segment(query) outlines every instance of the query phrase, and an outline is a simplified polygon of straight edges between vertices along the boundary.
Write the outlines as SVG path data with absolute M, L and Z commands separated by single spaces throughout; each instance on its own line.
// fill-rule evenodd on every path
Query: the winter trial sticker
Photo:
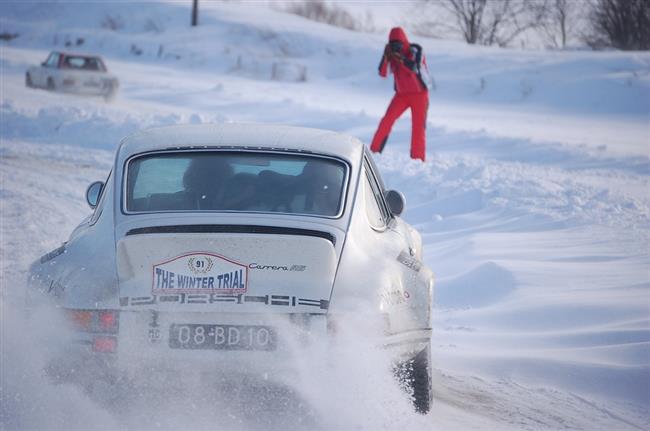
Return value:
M 180 293 L 227 293 L 238 294 L 247 292 L 248 266 L 219 255 L 201 252 L 195 252 L 182 255 L 153 266 L 152 272 L 153 276 L 152 289 L 153 294 Z

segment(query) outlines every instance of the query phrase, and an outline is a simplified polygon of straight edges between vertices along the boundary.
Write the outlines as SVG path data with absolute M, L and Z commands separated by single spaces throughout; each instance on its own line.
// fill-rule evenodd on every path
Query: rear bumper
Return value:
M 115 92 L 119 86 L 117 82 L 110 82 L 110 81 L 95 83 L 88 83 L 81 81 L 72 79 L 68 81 L 62 80 L 62 86 L 56 90 L 66 93 L 84 95 L 107 95 Z

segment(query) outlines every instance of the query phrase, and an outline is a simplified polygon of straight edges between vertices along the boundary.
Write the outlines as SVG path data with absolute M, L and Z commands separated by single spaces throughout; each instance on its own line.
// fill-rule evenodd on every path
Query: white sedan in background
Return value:
M 76 331 L 77 344 L 66 357 L 75 371 L 101 364 L 114 373 L 140 367 L 159 370 L 205 363 L 216 372 L 240 372 L 270 377 L 295 370 L 290 358 L 311 341 L 331 340 L 351 327 L 344 325 L 346 316 L 363 316 L 363 321 L 374 323 L 368 336 L 390 353 L 397 378 L 405 385 L 418 412 L 428 413 L 432 397 L 431 360 L 431 313 L 434 274 L 422 263 L 422 237 L 400 217 L 405 202 L 401 193 L 386 190 L 368 149 L 355 138 L 327 131 L 280 126 L 247 124 L 167 126 L 136 133 L 122 141 L 107 181 L 90 184 L 86 199 L 94 212 L 75 229 L 66 243 L 40 258 L 31 266 L 31 297 L 38 291 L 47 293 L 66 314 Z
M 119 86 L 118 79 L 108 72 L 103 60 L 98 56 L 58 52 L 54 51 L 50 53 L 47 59 L 39 66 L 31 66 L 27 71 L 25 77 L 25 83 L 27 87 L 39 88 L 70 93 L 94 95 L 101 95 L 107 100 L 111 100 L 115 95 Z

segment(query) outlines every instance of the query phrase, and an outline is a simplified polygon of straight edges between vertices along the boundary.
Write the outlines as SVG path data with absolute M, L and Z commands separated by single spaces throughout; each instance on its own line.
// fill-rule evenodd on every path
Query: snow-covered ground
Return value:
M 404 218 L 419 229 L 425 243 L 425 261 L 437 275 L 434 315 L 435 406 L 426 418 L 414 415 L 395 388 L 371 384 L 358 364 L 342 364 L 333 379 L 304 385 L 315 413 L 310 422 L 290 422 L 297 428 L 338 429 L 650 429 L 650 55 L 646 53 L 521 51 L 468 46 L 455 42 L 421 39 L 436 82 L 429 109 L 427 162 L 423 164 L 408 159 L 410 121 L 407 115 L 397 123 L 384 153 L 376 158 L 388 185 L 404 192 L 408 201 Z M 126 428 L 284 429 L 292 417 L 247 400 L 241 408 L 226 408 L 223 416 L 197 408 L 188 400 L 175 404 L 152 393 L 153 405 L 139 399 L 108 409 L 73 386 L 49 384 L 40 370 L 50 349 L 32 344 L 20 309 L 26 267 L 39 256 L 59 245 L 89 210 L 83 197 L 86 185 L 107 175 L 114 149 L 122 137 L 141 128 L 163 124 L 244 121 L 273 122 L 338 130 L 368 142 L 392 94 L 392 83 L 375 75 L 386 35 L 348 32 L 270 9 L 263 4 L 202 2 L 201 26 L 189 29 L 189 2 L 128 3 L 124 2 L 59 3 L 1 2 L 0 32 L 18 33 L 16 40 L 0 42 L 0 286 L 0 429 Z M 40 63 L 52 48 L 99 53 L 122 82 L 115 102 L 24 88 L 24 73 L 28 65 Z M 340 352 L 340 358 L 359 361 L 351 350 Z

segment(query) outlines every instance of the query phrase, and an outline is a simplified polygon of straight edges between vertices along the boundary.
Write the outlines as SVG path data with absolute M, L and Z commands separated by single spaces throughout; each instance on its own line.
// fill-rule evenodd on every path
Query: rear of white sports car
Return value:
M 337 330 L 337 318 L 347 313 L 365 312 L 377 319 L 376 331 L 368 336 L 396 351 L 396 361 L 407 361 L 420 351 L 429 352 L 430 271 L 416 267 L 417 258 L 400 257 L 401 250 L 417 249 L 417 240 L 410 245 L 404 227 L 395 221 L 382 241 L 373 240 L 363 201 L 372 193 L 361 188 L 363 151 L 357 150 L 358 161 L 296 150 L 188 146 L 118 155 L 116 165 L 107 183 L 88 195 L 96 213 L 75 231 L 62 252 L 46 255 L 32 271 L 48 291 L 57 297 L 77 332 L 79 358 L 102 365 L 102 370 L 132 376 L 141 373 L 199 369 L 230 375 L 241 373 L 281 379 L 296 372 L 294 357 L 312 343 L 326 343 Z M 430 362 L 427 355 L 423 370 L 426 389 L 418 410 L 427 411 L 430 399 Z
M 224 370 L 277 374 L 291 370 L 289 356 L 308 330 L 311 338 L 324 339 L 327 328 L 326 318 L 345 232 L 336 226 L 342 217 L 350 168 L 343 160 L 282 152 L 246 152 L 195 150 L 175 150 L 139 155 L 126 160 L 120 213 L 116 221 L 116 266 L 119 289 L 120 328 L 115 350 L 121 367 L 144 363 L 162 367 L 189 361 L 217 363 Z
M 325 339 L 327 326 L 326 319 L 337 262 L 334 237 L 304 229 L 243 225 L 169 225 L 134 228 L 118 241 L 118 259 L 120 318 L 120 331 L 116 351 L 124 366 L 136 363 L 152 364 L 161 360 L 160 366 L 184 362 L 189 359 L 214 364 L 217 357 L 219 367 L 231 370 L 278 373 L 290 363 L 287 356 L 304 339 L 305 331 L 310 331 L 310 337 Z

